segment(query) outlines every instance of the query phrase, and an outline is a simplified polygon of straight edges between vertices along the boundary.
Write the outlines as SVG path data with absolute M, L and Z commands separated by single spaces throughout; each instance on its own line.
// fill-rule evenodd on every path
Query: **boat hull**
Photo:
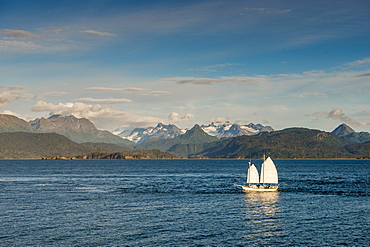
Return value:
M 242 188 L 244 192 L 245 191 L 249 191 L 264 192 L 268 192 L 277 191 L 278 187 L 278 186 L 263 187 L 261 186 L 262 187 L 253 186 L 249 186 L 239 185 L 235 184 L 235 186 L 238 186 Z

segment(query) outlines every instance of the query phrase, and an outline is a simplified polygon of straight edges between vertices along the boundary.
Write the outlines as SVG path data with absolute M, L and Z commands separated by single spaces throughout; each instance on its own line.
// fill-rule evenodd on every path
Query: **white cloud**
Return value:
M 40 100 L 32 107 L 32 111 L 39 112 L 43 112 L 45 111 L 50 113 L 50 115 L 56 114 L 67 115 L 73 115 L 80 118 L 83 117 L 87 118 L 94 122 L 97 127 L 103 129 L 118 129 L 122 128 L 127 129 L 131 129 L 137 127 L 145 127 L 157 124 L 159 122 L 163 122 L 163 119 L 158 118 L 149 116 L 141 116 L 128 112 L 116 110 L 108 106 L 86 104 L 81 102 L 71 103 L 73 102 L 65 103 L 61 103 L 57 104 L 57 105 Z
M 282 9 L 266 8 L 245 8 L 245 10 L 250 10 L 248 11 L 256 12 L 262 14 L 277 15 L 282 14 L 286 14 L 292 11 L 290 10 L 292 9 Z
M 189 114 L 189 113 L 183 116 L 180 116 L 178 113 L 174 112 L 169 115 L 169 120 L 174 123 L 183 123 L 189 121 L 189 120 L 194 118 L 194 115 L 193 114 Z
M 56 29 L 48 31 L 54 34 L 58 34 L 63 30 L 61 29 Z
M 119 103 L 132 102 L 132 100 L 128 99 L 116 99 L 112 98 L 102 99 L 97 99 L 89 97 L 85 97 L 87 98 L 80 98 L 76 100 L 79 101 L 90 103 Z
M 345 115 L 341 108 L 337 108 L 335 109 L 334 109 L 328 113 L 328 117 L 334 120 L 339 120 L 344 122 L 352 126 L 359 127 L 370 127 L 370 123 L 360 122 L 359 122 L 352 118 Z
M 35 99 L 45 99 L 45 97 L 51 96 L 60 97 L 58 96 L 68 95 L 68 93 L 67 92 L 57 91 L 49 91 L 51 92 L 47 92 L 41 93 L 35 96 Z
M 358 67 L 365 64 L 369 64 L 370 62 L 370 58 L 365 58 L 360 60 L 359 60 L 348 63 L 343 66 L 346 68 L 351 68 Z
M 87 87 L 89 88 L 85 88 L 89 90 L 108 91 L 121 91 L 136 92 L 145 91 L 148 89 L 140 88 L 119 88 L 103 87 Z
M 28 115 L 24 115 L 18 114 L 9 110 L 5 110 L 0 114 L 3 114 L 12 115 L 22 119 L 26 121 L 29 121 L 34 119 L 34 117 Z
M 157 96 L 159 96 L 165 94 L 170 94 L 170 92 L 168 91 L 153 91 L 146 94 L 142 94 L 144 95 Z
M 370 76 L 370 73 L 364 73 L 366 74 L 361 74 L 356 77 L 365 77 Z
M 102 36 L 115 36 L 115 34 L 107 32 L 101 32 L 93 30 L 83 30 L 85 31 L 80 31 L 80 33 L 92 34 Z
M 208 85 L 212 85 L 218 83 L 240 83 L 244 84 L 249 85 L 266 82 L 266 79 L 261 77 L 229 77 L 209 78 L 204 78 L 184 77 L 176 77 L 172 78 L 164 78 L 161 80 L 170 81 L 174 81 L 181 84 L 191 84 Z
M 40 36 L 38 35 L 27 31 L 21 30 L 4 29 L 0 29 L 0 32 L 5 34 L 7 36 L 15 38 L 25 39 L 36 38 L 40 38 Z
M 60 96 L 69 94 L 67 92 L 59 91 L 49 91 L 51 92 L 46 92 L 41 94 L 41 95 L 46 96 Z
M 0 51 L 3 52 L 24 52 L 37 51 L 41 49 L 43 47 L 30 41 L 26 41 L 10 40 L 0 40 Z
M 17 90 L 26 88 L 23 86 L 16 85 L 12 86 L 7 86 L 4 88 L 11 90 Z
M 364 70 L 362 76 L 358 76 L 359 72 L 350 70 L 346 71 L 341 70 L 328 72 L 320 70 L 314 70 L 310 71 L 305 71 L 301 73 L 264 75 L 260 75 L 245 77 L 228 77 L 206 78 L 184 77 L 163 78 L 162 80 L 180 84 L 197 85 L 209 85 L 207 86 L 218 85 L 224 88 L 225 96 L 227 92 L 232 90 L 232 97 L 236 97 L 240 92 L 248 93 L 252 96 L 271 96 L 294 97 L 303 98 L 325 96 L 331 97 L 342 94 L 347 94 L 351 92 L 359 91 L 359 93 L 367 91 L 369 84 L 366 78 L 368 70 Z M 216 87 L 208 87 L 208 90 L 217 90 Z M 247 85 L 249 89 L 241 87 Z M 209 92 L 210 96 L 213 93 Z
M 213 118 L 208 121 L 209 122 L 219 122 L 224 123 L 229 121 L 231 119 L 228 117 L 216 117 L 218 118 Z
M 33 97 L 33 95 L 29 94 L 29 93 L 13 89 L 20 89 L 24 87 L 18 86 L 8 86 L 10 87 L 0 88 L 0 108 L 6 108 L 9 102 L 11 102 L 28 99 Z
M 331 112 L 322 111 L 316 112 L 310 115 L 317 117 L 326 117 L 334 120 L 338 120 L 343 122 L 353 127 L 363 127 L 370 128 L 370 123 L 356 121 L 356 120 L 348 116 L 344 113 L 342 109 L 338 108 L 335 108 L 330 111 Z
M 326 96 L 326 94 L 318 92 L 306 92 L 299 94 L 298 97 L 303 98 L 313 96 Z
M 215 72 L 219 70 L 220 69 L 224 68 L 228 66 L 232 66 L 237 64 L 227 63 L 223 63 L 225 64 L 218 64 L 202 67 L 203 68 L 190 69 L 190 71 L 198 71 L 211 72 Z

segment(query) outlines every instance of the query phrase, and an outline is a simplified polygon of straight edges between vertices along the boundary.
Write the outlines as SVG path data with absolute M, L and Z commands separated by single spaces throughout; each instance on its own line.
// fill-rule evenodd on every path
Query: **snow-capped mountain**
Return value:
M 207 125 L 202 125 L 201 127 L 204 131 L 210 135 L 211 135 L 215 136 L 219 138 L 228 137 L 233 137 L 245 135 L 255 135 L 261 132 L 267 131 L 268 132 L 275 131 L 272 127 L 259 124 L 255 124 L 251 123 L 247 125 L 232 124 L 229 122 L 212 122 L 211 124 Z
M 208 125 L 204 125 L 200 126 L 204 132 L 210 135 L 218 137 L 219 139 L 225 137 L 232 137 L 246 135 L 254 135 L 264 131 L 270 132 L 275 130 L 272 127 L 259 124 L 255 124 L 251 123 L 247 125 L 232 124 L 229 122 L 213 122 Z M 179 136 L 186 133 L 187 129 L 183 130 L 180 129 L 176 126 L 171 124 L 167 125 L 160 123 L 155 127 L 141 128 L 136 128 L 130 132 L 126 131 L 122 132 L 118 135 L 123 138 L 135 142 L 139 144 L 142 143 L 148 139 L 154 137 L 160 139 L 171 139 Z
M 171 139 L 176 137 L 187 132 L 180 129 L 176 126 L 171 124 L 167 125 L 165 125 L 161 123 L 159 123 L 156 127 L 140 128 L 134 128 L 129 135 L 125 135 L 124 131 L 120 134 L 118 135 L 122 137 L 122 138 L 130 140 L 140 144 L 141 143 L 150 138 L 154 137 L 160 139 Z

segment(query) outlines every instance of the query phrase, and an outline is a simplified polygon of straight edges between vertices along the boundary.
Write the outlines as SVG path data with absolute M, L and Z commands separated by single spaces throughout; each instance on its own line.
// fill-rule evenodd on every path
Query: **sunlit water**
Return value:
M 275 160 L 280 178 L 280 187 L 278 192 L 244 193 L 232 184 L 240 181 L 248 161 L 242 160 L 69 160 L 64 161 L 14 160 L 0 160 L 0 246 L 267 246 L 370 246 L 370 194 L 369 187 L 370 161 L 350 160 Z

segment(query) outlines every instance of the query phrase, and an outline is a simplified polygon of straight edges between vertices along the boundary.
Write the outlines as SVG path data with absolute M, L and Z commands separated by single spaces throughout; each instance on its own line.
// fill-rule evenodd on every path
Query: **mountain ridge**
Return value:
M 38 118 L 29 122 L 29 124 L 37 130 L 41 132 L 48 133 L 57 133 L 65 136 L 74 141 L 78 143 L 93 142 L 98 142 L 120 144 L 125 144 L 130 145 L 129 142 L 107 131 L 98 130 L 95 126 L 89 119 L 85 118 L 78 118 L 72 115 L 68 116 L 58 115 L 53 115 L 48 118 Z
M 39 132 L 31 126 L 30 126 L 28 122 L 24 120 L 13 115 L 5 114 L 0 114 L 0 133 L 7 132 L 30 132 L 34 133 Z
M 356 131 L 344 123 L 340 125 L 337 128 L 332 131 L 332 133 L 337 135 L 338 136 L 350 141 L 350 142 L 357 143 L 363 143 L 369 141 L 370 141 L 370 133 L 366 132 L 354 132 Z
M 149 139 L 145 142 L 137 145 L 136 144 L 135 149 L 151 149 L 158 148 L 158 149 L 163 151 L 167 151 L 172 147 L 175 145 L 180 144 L 201 144 L 209 142 L 217 141 L 219 140 L 217 137 L 211 136 L 206 133 L 202 130 L 198 124 L 196 124 L 193 128 L 187 131 L 186 133 L 175 138 L 169 139 L 161 139 L 153 138 Z
M 177 153 L 181 158 L 194 157 L 221 158 L 249 158 L 250 154 L 257 155 L 264 153 L 270 154 L 278 158 L 345 158 L 366 157 L 370 156 L 370 134 L 366 132 L 356 132 L 346 124 L 341 124 L 331 132 L 302 128 L 289 128 L 277 131 L 266 131 L 251 135 L 243 135 L 236 137 L 225 137 L 221 140 L 205 132 L 201 126 L 197 124 L 185 133 L 170 139 L 159 139 L 153 136 L 144 141 L 133 146 L 134 150 L 143 149 L 157 149 Z M 27 150 L 36 150 L 30 146 L 25 146 L 23 142 L 38 143 L 26 135 L 18 134 L 23 133 L 34 134 L 46 132 L 50 134 L 58 132 L 66 138 L 70 135 L 74 138 L 74 143 L 78 144 L 75 138 L 80 138 L 81 143 L 86 143 L 83 148 L 90 150 L 104 150 L 114 152 L 130 151 L 128 147 L 121 143 L 115 145 L 111 140 L 106 143 L 101 141 L 107 133 L 125 141 L 107 131 L 99 131 L 91 121 L 85 118 L 79 119 L 73 116 L 52 115 L 49 119 L 43 118 L 33 120 L 29 123 L 12 115 L 0 114 L 0 132 L 7 141 L 2 141 L 3 153 L 0 152 L 0 158 L 22 157 L 22 151 L 25 157 L 31 157 Z M 156 127 L 155 134 L 166 135 L 169 126 L 178 132 L 178 128 L 173 125 L 166 125 L 159 123 Z M 58 146 L 52 143 L 59 138 L 49 135 L 36 137 L 51 145 Z M 36 144 L 42 149 L 34 152 L 41 153 L 43 148 L 46 153 L 51 148 L 40 144 Z M 59 147 L 61 153 L 71 151 L 66 144 Z M 227 130 L 238 131 L 238 125 L 229 125 Z M 18 154 L 14 156 L 10 155 L 12 152 L 11 148 Z M 60 143 L 67 143 L 64 138 Z M 82 148 L 76 146 L 76 151 Z M 24 150 L 20 151 L 23 146 Z
M 162 123 L 158 123 L 156 127 L 140 128 L 135 128 L 135 129 L 131 131 L 129 135 L 123 135 L 124 132 L 118 135 L 125 139 L 135 142 L 139 144 L 142 143 L 151 138 L 166 139 L 171 139 L 177 137 L 182 134 L 184 133 L 184 131 L 180 129 L 175 125 L 172 124 L 166 125 Z
M 355 132 L 353 129 L 346 124 L 345 125 L 344 123 L 340 125 L 332 131 L 332 133 L 340 137 L 342 137 Z
M 240 125 L 236 123 L 232 124 L 231 123 L 227 121 L 228 122 L 213 122 L 207 125 L 202 125 L 201 127 L 205 132 L 209 134 L 217 137 L 220 139 L 227 137 L 233 137 L 245 135 L 253 135 L 257 134 L 261 132 L 271 132 L 275 130 L 272 127 L 268 126 L 264 126 L 260 124 L 256 124 L 250 123 L 246 125 Z
M 222 138 L 239 136 L 244 135 L 254 135 L 265 131 L 269 132 L 274 131 L 273 127 L 250 123 L 246 125 L 240 125 L 236 123 L 232 124 L 229 122 L 213 122 L 207 125 L 199 125 L 202 130 L 211 136 L 215 136 L 220 139 Z M 162 123 L 158 123 L 157 127 L 136 128 L 127 134 L 128 131 L 124 131 L 119 134 L 118 135 L 125 139 L 141 144 L 151 138 L 166 139 L 171 139 L 179 136 L 185 134 L 187 130 L 183 130 L 179 128 L 175 125 L 171 124 L 166 125 Z
M 211 143 L 205 146 L 203 151 L 197 154 L 211 158 L 238 158 L 261 157 L 265 154 L 275 157 L 282 158 L 319 158 L 354 157 L 343 148 L 351 143 L 350 142 L 331 133 L 318 130 L 314 130 L 303 128 L 289 128 L 280 131 L 268 132 L 264 132 L 258 135 L 252 136 L 243 136 L 227 139 L 218 143 Z

